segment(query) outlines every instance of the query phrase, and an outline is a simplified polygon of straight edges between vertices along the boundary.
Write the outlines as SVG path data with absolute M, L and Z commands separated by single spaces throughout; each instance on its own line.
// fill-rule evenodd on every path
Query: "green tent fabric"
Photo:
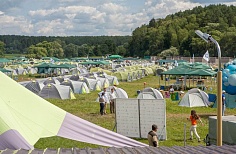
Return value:
M 118 55 L 112 55 L 107 58 L 112 59 L 119 59 L 123 57 L 119 55 Z
M 40 68 L 57 68 L 55 64 L 49 63 L 43 63 L 41 64 L 33 67 Z
M 200 69 L 196 69 L 198 70 L 194 70 L 188 73 L 188 75 L 199 76 L 213 76 L 217 74 L 217 72 L 210 70 Z
M 195 65 L 191 67 L 194 69 L 211 69 L 211 67 L 207 65 L 196 65 L 198 66 Z
M 6 63 L 11 62 L 11 61 L 5 58 L 0 58 L 0 63 Z
M 0 71 L 4 73 L 9 72 L 10 72 L 12 71 L 2 68 L 0 68 Z
M 76 66 L 75 65 L 67 64 L 66 63 L 64 64 L 57 65 L 54 67 L 59 68 L 66 68 L 70 69 L 71 68 L 75 68 Z
M 161 72 L 161 74 L 166 75 L 188 75 L 189 71 L 192 71 L 189 69 L 180 68 L 176 67 L 176 68 L 171 69 L 164 72 Z
M 4 74 L 5 73 L 0 72 L 0 127 L 0 150 L 9 149 L 27 149 L 25 150 L 33 149 L 33 145 L 41 138 L 54 136 L 58 136 L 78 141 L 105 146 L 118 147 L 147 146 L 147 145 L 116 133 L 84 120 L 69 113 L 52 104 L 30 91 L 19 84 L 15 81 Z
M 79 64 L 86 65 L 97 65 L 97 63 L 93 61 L 85 61 L 87 62 L 82 62 Z
M 38 73 L 37 71 L 38 74 L 44 73 L 48 73 L 52 72 L 54 68 L 58 68 L 55 64 L 49 63 L 43 63 L 41 64 L 33 67 L 39 68 L 38 69 Z

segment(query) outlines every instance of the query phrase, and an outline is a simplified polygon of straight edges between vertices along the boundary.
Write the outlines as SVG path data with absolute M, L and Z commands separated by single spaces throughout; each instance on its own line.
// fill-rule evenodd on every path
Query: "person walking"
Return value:
M 110 94 L 109 92 L 110 104 L 110 113 L 115 113 L 115 100 L 117 97 L 115 91 L 114 87 L 113 89 L 112 87 Z
M 158 147 L 159 146 L 158 141 L 157 132 L 158 128 L 156 124 L 153 124 L 152 126 L 152 130 L 148 133 L 147 138 L 148 138 L 149 146 Z
M 198 140 L 198 142 L 202 141 L 200 140 L 200 136 L 198 135 L 197 131 L 196 127 L 197 129 L 197 121 L 198 119 L 201 123 L 203 126 L 203 124 L 199 116 L 197 115 L 195 110 L 191 110 L 191 114 L 189 119 L 188 117 L 187 120 L 191 121 L 190 134 L 190 140 L 193 140 L 193 133 L 194 133 Z
M 222 93 L 222 116 L 224 116 L 224 114 L 226 106 L 226 101 L 225 90 L 223 90 Z

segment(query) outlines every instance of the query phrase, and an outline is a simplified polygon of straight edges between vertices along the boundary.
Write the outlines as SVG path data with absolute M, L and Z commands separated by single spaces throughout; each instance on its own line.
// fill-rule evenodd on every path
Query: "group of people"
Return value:
M 197 132 L 197 121 L 200 121 L 203 126 L 203 123 L 201 119 L 197 114 L 195 110 L 191 110 L 191 114 L 189 118 L 186 119 L 191 122 L 190 133 L 190 138 L 188 139 L 193 140 L 193 134 L 195 134 L 195 135 L 198 140 L 198 142 L 201 142 L 200 137 Z M 148 133 L 147 137 L 149 144 L 149 146 L 157 147 L 159 146 L 158 141 L 159 140 L 157 134 L 157 132 L 158 128 L 156 124 L 153 124 L 152 126 L 152 130 L 149 132 Z
M 109 92 L 108 93 L 106 88 L 104 88 L 102 92 L 98 93 L 100 105 L 100 114 L 103 115 L 108 113 L 106 113 L 107 105 L 109 102 L 110 104 L 110 113 L 115 113 L 115 100 L 117 97 L 115 92 L 115 88 L 111 88 L 111 91 Z
M 107 104 L 110 103 L 110 113 L 115 113 L 115 100 L 117 97 L 115 92 L 115 88 L 111 88 L 111 91 L 109 92 L 108 93 L 105 87 L 102 92 L 98 93 L 99 97 L 100 107 L 100 114 L 102 115 L 106 114 L 106 112 Z M 193 134 L 195 135 L 198 140 L 198 142 L 201 142 L 200 137 L 197 132 L 197 121 L 200 121 L 203 126 L 203 123 L 201 119 L 197 114 L 195 110 L 191 110 L 191 114 L 189 118 L 186 119 L 191 122 L 190 133 L 190 140 L 193 140 Z M 156 124 L 154 124 L 152 125 L 152 129 L 149 133 L 148 131 L 147 139 L 148 137 L 149 146 L 158 147 L 158 140 L 157 132 L 158 128 Z M 223 89 L 222 94 L 222 114 L 224 117 L 225 103 L 225 92 Z M 173 87 L 169 90 L 172 92 L 173 92 Z

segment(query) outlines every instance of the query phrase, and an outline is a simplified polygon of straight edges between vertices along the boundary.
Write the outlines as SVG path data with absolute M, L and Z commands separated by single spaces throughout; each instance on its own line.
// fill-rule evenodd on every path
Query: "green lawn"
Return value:
M 191 109 L 195 109 L 202 119 L 204 126 L 199 125 L 197 129 L 199 134 L 202 139 L 205 137 L 208 132 L 208 116 L 212 115 L 216 115 L 216 108 L 209 108 L 201 107 L 195 108 L 179 107 L 177 102 L 173 102 L 169 99 L 166 99 L 166 110 L 167 126 L 166 124 L 167 132 L 167 141 L 160 141 L 159 146 L 180 146 L 184 145 L 183 141 L 184 135 L 184 126 L 186 123 L 187 129 L 187 138 L 189 138 L 189 134 L 190 122 L 185 119 L 189 117 Z M 71 113 L 84 119 L 108 129 L 110 130 L 114 129 L 115 119 L 114 115 L 109 114 L 104 116 L 99 116 L 99 103 L 95 102 L 97 96 L 97 92 L 92 92 L 89 94 L 84 94 L 76 95 L 77 100 L 58 100 L 52 99 L 48 100 L 48 101 L 65 110 Z M 51 137 L 49 138 L 40 139 L 35 145 L 35 148 L 43 149 L 46 148 L 57 148 L 61 147 L 66 148 L 77 147 L 82 148 L 89 147 L 94 148 L 102 146 L 84 143 L 58 137 Z M 129 98 L 133 98 L 137 97 L 137 90 L 142 90 L 144 87 L 144 81 L 148 84 L 145 86 L 155 87 L 159 87 L 159 82 L 158 77 L 154 76 L 148 76 L 144 78 L 133 82 L 121 82 L 119 86 L 125 90 L 128 94 Z M 195 146 L 200 145 L 205 145 L 204 142 L 198 143 L 196 138 L 192 141 L 187 141 L 187 145 L 191 145 Z M 236 109 L 227 109 L 225 113 L 227 115 L 236 113 Z M 217 92 L 213 84 L 209 81 L 207 83 L 209 87 L 213 87 L 213 93 Z M 147 139 L 136 139 L 142 142 L 147 143 Z M 161 80 L 161 84 L 164 85 L 164 81 Z

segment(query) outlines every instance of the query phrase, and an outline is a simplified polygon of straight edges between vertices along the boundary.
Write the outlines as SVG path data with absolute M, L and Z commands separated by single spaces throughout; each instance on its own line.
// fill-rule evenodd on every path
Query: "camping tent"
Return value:
M 0 72 L 0 118 L 0 150 L 9 149 L 27 149 L 25 150 L 33 149 L 34 144 L 41 138 L 49 137 L 54 136 L 58 136 L 78 141 L 105 146 L 113 147 L 120 147 L 147 146 L 146 144 L 133 140 L 129 138 L 108 130 L 75 116 L 67 112 L 52 104 L 26 89 L 3 73 Z
M 145 88 L 142 92 L 138 94 L 137 98 L 140 99 L 163 99 L 163 96 L 161 92 L 156 89 L 150 87 L 146 87 L 148 88 Z
M 63 76 L 59 76 L 55 78 L 61 83 L 64 81 L 64 77 Z
M 110 85 L 119 85 L 119 82 L 116 76 L 112 76 L 108 75 L 106 77 L 109 81 Z
M 102 88 L 106 88 L 110 86 L 110 84 L 108 78 L 104 77 L 105 78 L 101 77 L 96 77 L 98 78 L 96 79 L 101 81 Z
M 116 90 L 114 91 L 118 99 L 119 98 L 128 98 L 128 94 L 127 93 L 124 89 L 116 87 L 117 86 L 108 86 L 110 87 L 106 88 L 107 90 L 105 91 L 110 92 L 111 92 L 111 89 L 113 88 Z
M 70 75 L 69 79 L 74 81 L 78 81 L 80 79 L 79 75 L 75 75 L 75 74 L 71 76 Z
M 49 77 L 50 78 L 46 78 L 43 82 L 44 85 L 51 83 L 56 84 L 60 84 L 60 83 L 57 79 Z
M 16 71 L 18 75 L 24 75 L 28 74 L 27 70 L 23 68 L 17 68 Z
M 87 86 L 85 82 L 76 81 L 72 81 L 72 80 L 67 79 L 65 80 L 61 83 L 61 85 L 70 86 L 70 87 L 73 91 L 75 93 L 80 94 L 84 93 L 88 93 L 90 92 L 88 87 Z
M 88 78 L 84 77 L 83 80 L 79 80 L 85 82 L 90 90 L 95 91 L 96 90 L 97 91 L 101 91 L 102 85 L 101 81 L 99 80 Z
M 45 99 L 49 98 L 64 99 L 75 99 L 75 97 L 72 90 L 69 86 L 60 85 L 52 84 L 54 83 L 50 83 L 46 85 L 45 85 L 39 93 L 39 97 L 40 96 L 43 98 L 47 98 Z
M 183 97 L 179 103 L 178 105 L 180 106 L 193 107 L 197 107 L 204 106 L 208 107 L 210 104 L 209 100 L 208 102 L 208 96 L 209 98 L 208 94 L 201 90 L 196 88 L 195 88 L 188 90 L 188 91 Z
M 110 86 L 106 88 L 106 91 L 108 95 L 107 96 L 109 97 L 109 93 L 110 93 L 112 88 L 116 89 L 114 91 L 117 98 L 128 98 L 128 94 L 127 93 L 124 89 L 116 87 L 117 86 Z M 99 102 L 99 97 L 97 97 L 96 102 Z M 107 98 L 109 99 L 111 98 Z
M 25 85 L 25 89 L 26 88 L 31 91 L 35 93 L 36 94 L 38 94 L 44 86 L 44 84 L 40 83 L 37 81 L 33 81 L 35 80 L 29 82 Z

